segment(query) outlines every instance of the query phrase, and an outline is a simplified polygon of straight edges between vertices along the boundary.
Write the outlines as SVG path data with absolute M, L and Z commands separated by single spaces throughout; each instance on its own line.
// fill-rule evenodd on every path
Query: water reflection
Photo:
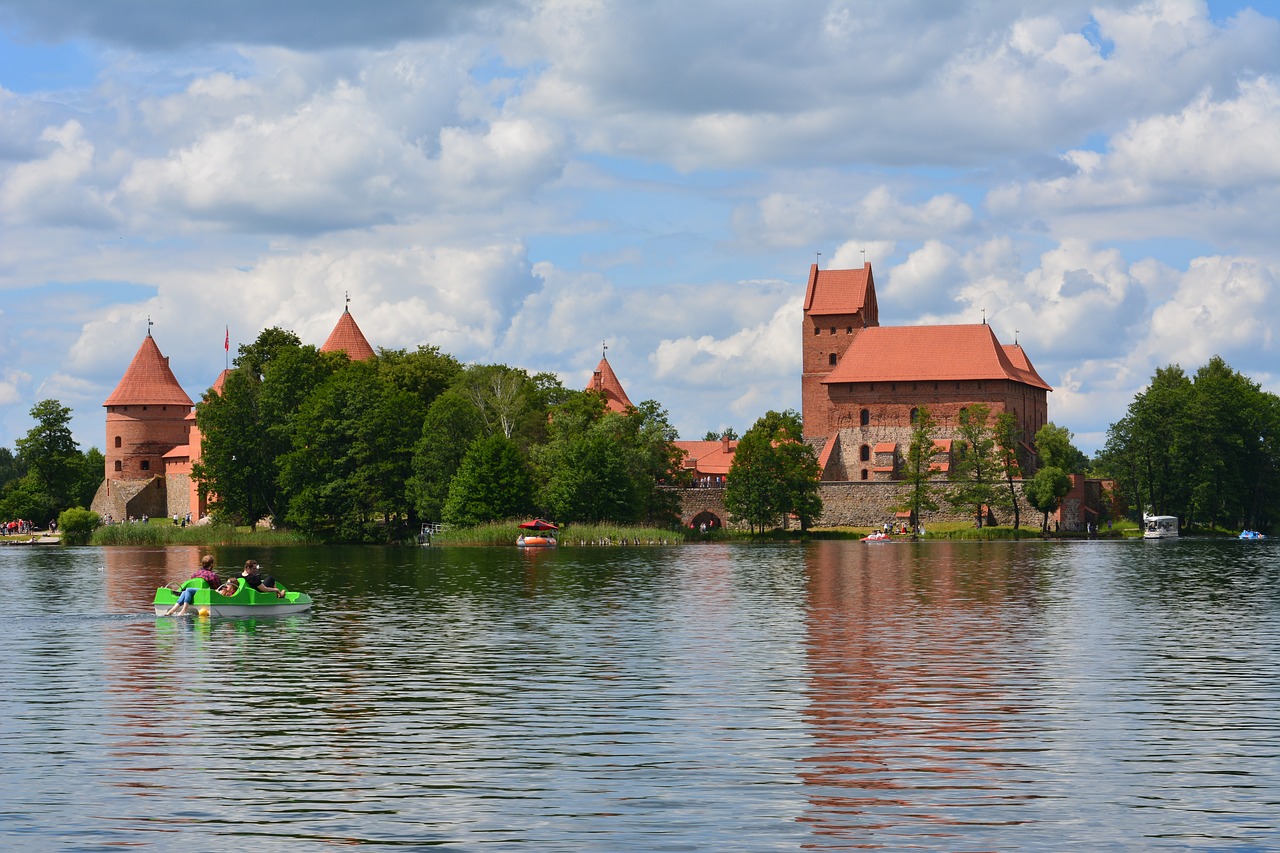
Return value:
M 809 545 L 565 548 L 531 557 L 517 549 L 214 549 L 224 575 L 251 556 L 318 600 L 314 614 L 280 619 L 156 619 L 146 608 L 155 585 L 188 576 L 201 549 L 61 549 L 0 556 L 0 579 L 17 594 L 0 599 L 0 759 L 0 841 L 47 847 L 190 846 L 212 850 L 327 844 L 652 850 L 845 848 L 1024 849 L 1175 845 L 1245 847 L 1280 843 L 1271 814 L 1280 795 L 1280 570 L 1276 551 L 1194 543 L 936 543 L 876 545 L 825 542 Z

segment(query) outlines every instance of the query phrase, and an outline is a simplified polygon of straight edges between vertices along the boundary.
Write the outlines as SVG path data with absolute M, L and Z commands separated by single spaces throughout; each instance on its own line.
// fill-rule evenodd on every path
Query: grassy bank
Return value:
M 677 530 L 604 524 L 575 524 L 558 530 L 556 537 L 561 546 L 577 546 L 581 544 L 620 544 L 624 543 L 649 544 L 675 543 L 682 542 L 687 538 L 684 532 Z M 513 545 L 519 533 L 517 522 L 507 521 L 481 525 L 473 528 L 448 529 L 432 536 L 432 545 Z
M 99 527 L 93 534 L 90 545 L 135 545 L 152 546 L 175 545 L 243 545 L 266 546 L 310 544 L 309 540 L 292 532 L 259 528 L 255 532 L 246 527 L 235 527 L 227 525 L 197 525 L 181 527 L 165 520 L 152 523 L 121 524 Z

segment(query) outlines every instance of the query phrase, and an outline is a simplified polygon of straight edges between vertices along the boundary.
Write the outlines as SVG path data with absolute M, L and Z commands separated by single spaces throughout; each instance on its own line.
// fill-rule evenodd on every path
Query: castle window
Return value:
M 860 410 L 860 426 L 869 426 L 869 410 L 864 408 Z
M 820 328 L 815 326 L 814 329 L 814 334 L 819 336 L 821 332 Z
M 149 470 L 149 460 L 143 460 L 141 463 L 141 470 Z
M 832 352 L 829 356 L 829 365 L 834 366 L 837 364 L 837 354 Z
M 118 472 L 122 471 L 122 461 L 117 459 L 114 463 L 114 471 Z
M 122 440 L 120 436 L 116 436 L 114 440 L 114 444 L 115 448 L 122 448 Z
M 910 422 L 914 425 L 918 423 L 919 412 L 918 408 L 913 407 L 910 411 Z
M 865 468 L 861 470 L 861 480 L 868 480 L 868 472 Z
M 834 336 L 837 332 L 836 327 L 832 326 L 830 330 L 832 335 Z
M 866 443 L 860 446 L 859 456 L 861 461 L 864 462 L 869 461 L 870 457 L 870 447 Z
M 147 406 L 144 405 L 142 408 L 143 411 L 147 411 Z
M 853 326 L 849 326 L 848 328 L 847 326 L 846 334 L 852 334 L 853 330 Z
M 937 382 L 933 383 L 933 390 L 938 390 L 939 386 Z

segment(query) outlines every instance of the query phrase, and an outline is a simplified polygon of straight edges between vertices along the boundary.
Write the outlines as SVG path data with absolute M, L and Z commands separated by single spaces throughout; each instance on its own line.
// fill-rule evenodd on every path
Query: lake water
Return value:
M 197 549 L 0 548 L 0 846 L 8 849 L 257 851 L 340 845 L 406 848 L 671 851 L 840 849 L 1051 850 L 1110 847 L 1251 850 L 1280 847 L 1280 542 L 1163 541 L 642 546 L 521 553 L 515 548 L 370 548 L 212 549 L 223 572 L 253 555 L 286 584 L 315 595 L 313 614 L 275 619 L 157 619 L 148 609 L 156 585 L 186 577 L 204 552 Z

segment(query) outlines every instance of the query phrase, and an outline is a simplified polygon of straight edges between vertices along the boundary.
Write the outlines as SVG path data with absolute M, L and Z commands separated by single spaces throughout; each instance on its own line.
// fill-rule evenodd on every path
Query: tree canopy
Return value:
M 783 412 L 770 411 L 756 422 L 740 439 L 727 479 L 724 501 L 731 516 L 746 522 L 753 533 L 777 526 L 789 515 L 796 515 L 803 530 L 821 513 L 822 506 L 818 491 L 819 468 L 815 451 L 803 441 L 801 416 L 791 409 Z

